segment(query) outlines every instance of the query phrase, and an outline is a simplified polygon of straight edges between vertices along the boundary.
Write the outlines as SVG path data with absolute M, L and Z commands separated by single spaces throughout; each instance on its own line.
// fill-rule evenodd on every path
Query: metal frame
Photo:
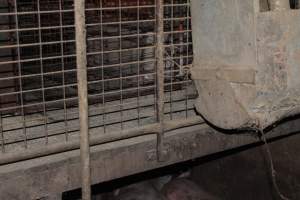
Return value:
M 142 123 L 144 108 L 152 106 L 157 115 L 152 122 L 162 122 L 168 114 L 172 120 L 178 109 L 174 109 L 176 101 L 183 101 L 185 105 L 184 111 L 188 117 L 188 111 L 187 101 L 189 101 L 188 89 L 182 89 L 186 95 L 182 95 L 183 99 L 178 100 L 175 93 L 176 87 L 188 87 L 192 80 L 175 80 L 175 74 L 179 73 L 179 66 L 189 64 L 192 57 L 190 49 L 191 42 L 189 38 L 190 30 L 174 30 L 175 20 L 185 23 L 190 17 L 175 17 L 174 10 L 182 6 L 188 7 L 187 3 L 177 4 L 171 1 L 164 5 L 165 9 L 171 8 L 172 15 L 168 18 L 157 20 L 162 17 L 163 5 L 160 9 L 160 16 L 149 20 L 141 17 L 141 10 L 154 9 L 156 5 L 148 5 L 139 1 L 138 5 L 132 6 L 106 7 L 94 8 L 86 7 L 86 13 L 98 11 L 100 23 L 86 23 L 88 34 L 90 27 L 97 26 L 103 27 L 116 25 L 121 29 L 130 24 L 136 24 L 139 30 L 148 22 L 159 24 L 161 28 L 156 30 L 157 34 L 155 32 L 143 33 L 139 31 L 132 35 L 125 35 L 105 36 L 103 29 L 98 29 L 100 37 L 87 37 L 88 49 L 87 54 L 88 62 L 91 56 L 97 55 L 100 60 L 96 66 L 90 66 L 89 62 L 87 70 L 88 78 L 87 83 L 90 91 L 91 84 L 96 84 L 101 87 L 97 93 L 88 93 L 88 101 L 98 101 L 103 105 L 97 109 L 102 112 L 104 132 L 106 134 L 109 123 L 105 120 L 108 114 L 115 111 L 114 107 L 120 106 L 119 110 L 121 114 L 120 122 L 123 129 L 126 118 L 125 112 L 132 103 L 126 101 L 128 95 L 132 95 L 137 91 L 136 101 L 138 114 L 137 121 L 140 126 L 148 123 Z M 4 137 L 3 142 L 5 147 L 15 141 L 7 135 L 13 135 L 14 131 L 23 130 L 24 149 L 28 148 L 27 143 L 38 138 L 33 137 L 32 129 L 36 126 L 41 126 L 39 132 L 43 131 L 45 135 L 39 135 L 40 138 L 44 137 L 46 144 L 51 145 L 51 137 L 60 133 L 52 130 L 54 123 L 59 123 L 58 118 L 65 124 L 61 130 L 65 135 L 65 141 L 68 142 L 70 135 L 74 132 L 72 120 L 76 120 L 76 115 L 81 112 L 69 107 L 76 106 L 76 101 L 80 98 L 66 93 L 77 92 L 77 82 L 70 83 L 71 76 L 76 75 L 77 69 L 69 67 L 69 59 L 76 58 L 75 51 L 71 54 L 65 54 L 68 49 L 68 45 L 78 41 L 66 39 L 69 35 L 62 34 L 73 27 L 67 19 L 73 11 L 60 0 L 52 0 L 59 3 L 57 8 L 52 8 L 46 11 L 42 3 L 37 5 L 36 11 L 25 8 L 14 6 L 14 12 L 0 12 L 0 17 L 15 17 L 11 29 L 3 25 L 0 29 L 0 34 L 12 33 L 16 36 L 10 43 L 0 43 L 0 50 L 16 48 L 17 55 L 13 58 L 5 57 L 6 61 L 0 60 L 0 67 L 18 64 L 18 70 L 14 76 L 0 76 L 0 83 L 12 80 L 17 80 L 17 90 L 13 92 L 4 91 L 0 92 L 1 97 L 13 96 L 21 100 L 14 106 L 1 105 L 2 120 Z M 139 58 L 135 61 L 126 61 L 114 64 L 104 64 L 106 54 L 116 53 L 123 55 L 137 50 L 138 57 L 144 57 L 147 50 L 157 56 L 146 60 Z M 137 9 L 137 21 L 124 21 L 118 16 L 120 22 L 106 22 L 104 18 L 105 11 L 112 12 L 116 7 L 121 14 L 128 9 Z M 139 37 L 137 47 L 127 49 L 111 50 L 104 50 L 104 41 L 118 39 L 121 47 L 121 39 L 127 40 L 127 37 Z M 28 14 L 37 16 L 36 27 L 27 27 L 22 23 Z M 25 48 L 31 48 L 36 46 L 39 51 L 36 58 L 30 58 L 24 57 Z M 52 15 L 59 13 L 57 27 L 51 23 L 45 27 L 45 16 Z M 106 74 L 105 70 L 118 67 L 120 71 L 118 77 L 101 78 Z M 136 65 L 138 69 L 135 75 L 124 75 L 121 69 L 131 65 Z M 141 103 L 143 92 L 152 96 L 153 104 L 144 105 Z M 101 43 L 101 51 L 91 51 L 89 42 L 97 42 L 99 39 Z M 115 91 L 106 90 L 107 83 L 119 81 L 119 89 Z M 144 63 L 159 67 L 152 72 L 142 73 Z M 36 94 L 41 94 L 40 102 L 27 102 L 26 96 L 32 97 Z M 96 70 L 100 71 L 100 80 L 90 80 L 90 74 Z M 61 55 L 50 56 L 47 49 L 50 44 L 59 49 L 53 52 Z M 50 90 L 59 93 L 63 98 L 53 97 L 50 101 L 47 94 Z M 174 43 L 175 34 L 187 35 L 186 42 L 180 38 L 180 42 Z M 125 88 L 124 83 L 134 79 L 138 87 Z M 114 98 L 119 96 L 120 104 L 108 105 L 108 98 Z M 147 76 L 154 80 L 153 85 L 142 85 L 143 79 Z M 140 38 L 145 37 L 150 38 L 152 44 L 144 47 Z M 61 69 L 49 71 L 49 61 L 54 62 L 50 67 L 61 65 Z M 32 81 L 35 85 L 37 80 L 41 80 L 36 88 L 28 88 L 28 82 Z M 31 68 L 26 65 L 32 62 L 37 62 L 37 71 L 33 71 L 35 64 Z M 49 86 L 52 76 L 61 82 Z M 171 29 L 163 31 L 163 23 L 170 23 Z M 37 43 L 32 43 L 33 39 L 26 43 L 28 36 L 36 39 Z M 164 44 L 166 37 L 172 37 L 172 41 Z M 96 108 L 91 106 L 89 116 L 94 117 L 92 109 Z M 53 42 L 47 33 L 54 30 L 52 34 Z M 179 49 L 180 54 L 174 55 L 174 49 Z M 186 48 L 186 55 L 182 54 L 182 48 Z M 19 139 L 15 142 L 20 142 L 21 136 L 17 132 Z M 62 109 L 63 115 L 55 110 Z M 154 36 L 158 37 L 156 45 Z M 37 35 L 29 35 L 34 31 Z M 170 108 L 163 106 L 167 103 Z M 162 46 L 160 50 L 155 46 Z M 37 124 L 40 119 L 43 123 Z M 19 4 L 15 0 L 13 4 Z
M 42 0 L 50 2 L 59 2 L 54 7 L 46 10 L 40 2 L 35 9 L 30 10 L 30 6 L 18 7 L 18 0 L 14 0 L 9 3 L 14 10 L 9 12 L 0 12 L 0 17 L 10 17 L 9 29 L 5 24 L 0 27 L 0 36 L 8 34 L 13 38 L 9 43 L 1 41 L 0 52 L 12 48 L 10 59 L 0 60 L 0 66 L 14 65 L 16 71 L 14 76 L 0 76 L 0 82 L 15 80 L 17 89 L 13 92 L 9 91 L 0 93 L 0 101 L 2 96 L 16 96 L 18 105 L 7 107 L 0 106 L 0 137 L 2 153 L 0 157 L 0 165 L 4 167 L 19 162 L 46 156 L 80 149 L 83 199 L 90 199 L 91 174 L 90 169 L 90 147 L 132 138 L 149 135 L 156 135 L 156 141 L 155 148 L 146 159 L 155 160 L 155 167 L 164 166 L 171 163 L 168 158 L 173 156 L 172 163 L 176 162 L 259 141 L 250 135 L 229 136 L 220 134 L 210 134 L 216 132 L 203 123 L 202 117 L 194 115 L 193 106 L 189 107 L 190 100 L 195 97 L 196 93 L 188 94 L 192 87 L 187 68 L 192 61 L 191 45 L 189 7 L 188 1 L 167 0 L 164 5 L 162 0 L 153 0 L 154 4 L 136 0 L 137 4 L 124 4 L 125 0 L 99 1 L 99 5 L 94 5 L 92 0 L 75 0 L 75 13 L 71 4 L 73 0 Z M 189 127 L 201 124 L 205 126 L 205 130 L 201 129 L 193 132 L 193 136 L 201 138 L 195 142 L 183 133 L 180 137 L 189 140 L 183 147 L 191 147 L 191 153 L 173 143 L 173 148 L 178 150 L 179 154 L 175 159 L 174 152 L 170 152 L 166 139 L 167 132 L 184 127 Z M 37 80 L 36 76 L 41 79 L 40 87 L 34 88 L 23 88 L 26 80 Z M 27 102 L 25 96 L 41 92 L 41 102 Z M 48 99 L 48 90 L 61 91 L 61 98 Z M 26 48 L 33 50 L 39 49 L 36 57 L 27 57 L 23 55 Z M 30 16 L 37 16 L 28 21 L 37 20 L 37 26 L 33 26 L 19 22 Z M 60 77 L 62 84 L 47 85 L 51 76 Z M 29 64 L 36 65 L 39 70 L 29 72 L 23 71 Z M 45 16 L 55 16 L 58 22 L 53 24 L 51 20 L 45 25 Z M 126 42 L 137 39 L 136 46 L 126 47 Z M 154 29 L 149 31 L 141 31 L 146 25 L 153 24 Z M 39 115 L 32 120 L 27 119 L 35 109 Z M 48 65 L 62 67 L 57 70 L 46 70 Z M 42 139 L 37 148 L 31 148 L 32 143 Z M 12 121 L 18 119 L 20 123 L 15 122 L 8 124 L 8 118 L 12 115 Z M 132 67 L 134 72 L 126 74 L 123 70 Z M 136 115 L 134 119 L 129 118 L 127 110 Z M 18 142 L 24 144 L 24 149 L 13 145 Z M 124 59 L 129 55 L 136 55 L 137 59 Z M 145 66 L 155 66 L 153 70 L 145 71 Z M 109 76 L 107 72 L 116 71 L 117 76 Z M 164 15 L 164 9 L 171 13 L 167 19 Z M 142 14 L 149 12 L 156 15 L 143 17 Z M 115 41 L 116 47 L 107 45 L 109 41 Z M 106 88 L 112 82 L 116 90 Z M 176 117 L 176 112 L 183 112 L 184 116 Z M 147 76 L 150 81 L 149 85 L 143 83 Z M 131 79 L 134 86 L 126 88 Z M 59 130 L 52 131 L 53 125 L 57 125 Z M 179 10 L 185 14 L 179 15 L 174 14 Z M 47 47 L 55 49 L 48 54 Z M 134 10 L 135 17 L 130 16 L 131 10 Z M 32 40 L 25 42 L 29 34 Z M 116 115 L 118 121 L 110 120 Z M 120 174 L 125 175 L 129 174 L 121 170 Z M 113 130 L 114 126 L 121 126 L 117 130 Z M 7 149 L 10 145 L 17 150 Z M 110 34 L 104 31 L 110 27 Z M 94 80 L 90 74 L 98 76 Z M 135 121 L 128 126 L 127 121 Z M 175 96 L 179 90 L 180 98 Z M 71 16 L 75 14 L 75 23 Z M 123 15 L 129 15 L 125 21 Z M 96 106 L 89 101 L 99 103 Z M 37 127 L 41 128 L 35 131 L 31 130 Z M 116 15 L 113 19 L 106 17 Z M 146 53 L 152 54 L 148 59 Z M 145 42 L 141 37 L 150 40 Z M 55 118 L 61 118 L 58 123 Z M 177 86 L 184 87 L 176 90 Z M 118 177 L 110 174 L 111 178 Z M 95 6 L 88 6 L 90 2 Z M 73 50 L 76 42 L 76 51 Z M 132 30 L 135 25 L 137 30 Z M 286 134 L 281 132 L 276 135 Z M 130 25 L 131 29 L 125 29 Z M 77 81 L 69 81 L 77 78 Z M 178 106 L 179 101 L 183 103 Z M 50 141 L 55 138 L 55 142 Z M 80 141 L 78 137 L 80 132 Z
M 182 70 L 183 66 L 191 63 L 191 51 L 189 5 L 188 1 L 169 0 L 164 4 L 163 0 L 153 0 L 138 1 L 136 5 L 128 0 L 103 1 L 83 0 L 76 0 L 72 9 L 72 0 L 43 0 L 35 5 L 33 1 L 23 5 L 18 4 L 22 1 L 14 0 L 6 3 L 14 8 L 13 12 L 0 11 L 0 18 L 15 18 L 9 23 L 10 29 L 3 24 L 0 28 L 0 36 L 11 35 L 11 42 L 0 42 L 0 51 L 13 50 L 12 59 L 4 56 L 0 61 L 0 67 L 14 65 L 18 67 L 14 76 L 0 76 L 0 82 L 15 80 L 17 90 L 12 92 L 6 91 L 0 93 L 0 98 L 12 97 L 18 99 L 15 106 L 0 107 L 1 119 L 0 129 L 2 153 L 0 157 L 0 165 L 6 164 L 73 150 L 80 148 L 81 152 L 82 194 L 84 199 L 90 199 L 90 146 L 151 134 L 157 134 L 157 157 L 159 161 L 165 161 L 168 153 L 164 146 L 164 133 L 171 130 L 202 123 L 202 119 L 194 115 L 189 116 L 190 103 L 189 88 L 191 80 L 187 79 L 188 72 Z M 137 112 L 136 120 L 139 127 L 133 127 L 126 124 L 127 117 L 126 111 Z M 110 124 L 120 124 L 120 130 L 110 131 L 108 117 L 115 113 L 119 114 L 118 121 Z M 39 139 L 44 140 L 45 146 L 33 148 L 31 143 Z M 102 128 L 99 134 L 92 134 L 91 122 Z M 21 140 L 25 144 L 22 152 L 13 146 Z M 51 142 L 52 138 L 59 140 L 62 132 L 65 136 L 65 142 Z M 77 117 L 79 124 L 80 140 L 76 138 L 77 128 Z M 184 117 L 179 117 L 176 121 L 176 112 L 185 112 Z M 119 71 L 117 76 L 106 75 L 113 72 L 117 67 Z M 176 98 L 176 88 L 184 87 L 179 90 L 181 99 Z M 164 9 L 171 10 L 168 19 L 164 15 Z M 116 47 L 107 45 L 107 40 L 116 42 Z M 178 16 L 174 13 L 184 7 L 182 15 Z M 137 59 L 124 59 L 129 55 L 137 55 Z M 183 109 L 176 108 L 179 101 L 185 105 Z M 116 63 L 112 60 L 106 61 L 109 56 L 118 58 Z M 110 99 L 116 99 L 111 103 L 119 101 L 117 104 L 108 106 Z M 44 8 L 48 1 L 53 3 L 53 7 Z M 102 105 L 98 108 L 89 102 L 98 102 Z M 50 91 L 57 92 L 59 97 L 49 95 Z M 144 98 L 154 103 L 143 105 Z M 110 82 L 117 90 L 107 89 Z M 152 27 L 152 23 L 154 29 L 146 32 L 141 30 Z M 103 118 L 100 125 L 93 121 Z M 93 116 L 94 109 L 99 109 L 98 114 Z M 56 123 L 59 130 L 51 130 Z M 55 107 L 63 110 L 63 114 L 57 111 Z M 59 122 L 51 123 L 57 118 L 61 118 Z M 131 106 L 136 99 L 136 108 Z M 72 80 L 76 72 L 77 81 Z M 137 40 L 135 47 L 131 40 Z M 74 63 L 76 58 L 76 67 L 71 67 Z M 132 102 L 126 101 L 133 96 Z M 137 30 L 132 30 L 136 23 Z M 171 120 L 166 120 L 169 114 Z M 132 42 L 128 47 L 127 41 Z M 105 33 L 108 29 L 112 33 Z M 143 122 L 144 118 L 150 122 Z M 151 18 L 151 13 L 156 15 Z M 130 74 L 130 70 L 136 71 Z M 21 124 L 14 120 L 20 120 Z M 35 87 L 36 81 L 39 85 Z M 78 100 L 78 111 L 76 108 Z M 163 25 L 168 24 L 169 28 Z M 136 86 L 126 86 L 131 84 Z M 148 109 L 154 107 L 152 111 Z

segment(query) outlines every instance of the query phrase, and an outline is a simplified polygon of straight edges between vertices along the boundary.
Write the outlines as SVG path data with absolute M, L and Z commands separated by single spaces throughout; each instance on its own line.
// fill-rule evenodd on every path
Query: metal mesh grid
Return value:
M 44 144 L 48 144 L 71 141 L 79 137 L 77 82 L 76 74 L 75 36 L 73 0 L 0 0 L 0 115 L 0 139 L 2 152 L 16 151 L 32 147 L 42 148 Z M 91 134 L 109 134 L 109 132 L 148 124 L 156 122 L 157 85 L 156 80 L 155 37 L 155 0 L 86 0 L 88 80 L 89 105 L 89 114 Z M 196 94 L 185 66 L 192 63 L 192 49 L 190 16 L 188 0 L 164 0 L 165 52 L 165 119 L 182 119 L 194 115 L 193 108 L 193 100 Z

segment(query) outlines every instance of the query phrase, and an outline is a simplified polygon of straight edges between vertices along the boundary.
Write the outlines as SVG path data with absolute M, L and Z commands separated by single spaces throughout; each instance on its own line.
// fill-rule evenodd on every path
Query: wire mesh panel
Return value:
M 194 99 L 196 94 L 193 87 L 191 79 L 189 77 L 189 70 L 188 66 L 192 64 L 192 34 L 191 30 L 190 7 L 189 0 L 165 0 L 165 14 L 164 18 L 165 36 L 165 81 L 166 101 L 165 112 L 170 120 L 186 118 L 194 114 L 193 111 L 193 101 L 190 99 Z
M 78 101 L 76 71 L 74 12 L 73 0 L 0 0 L 0 136 L 0 144 L 3 153 L 30 148 L 42 148 L 46 144 L 61 143 L 78 139 L 79 135 L 78 110 Z M 116 131 L 149 124 L 156 122 L 157 89 L 155 45 L 156 41 L 156 17 L 154 0 L 86 0 L 86 7 L 88 80 L 90 134 L 108 134 L 112 131 Z M 164 14 L 165 38 L 165 119 L 182 119 L 193 115 L 193 99 L 197 96 L 190 80 L 187 66 L 192 63 L 192 50 L 190 17 L 188 0 L 165 0 Z

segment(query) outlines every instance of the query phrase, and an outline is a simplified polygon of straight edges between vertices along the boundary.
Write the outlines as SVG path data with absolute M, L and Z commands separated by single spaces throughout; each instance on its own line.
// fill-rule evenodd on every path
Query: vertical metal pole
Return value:
M 5 141 L 4 136 L 3 129 L 2 125 L 3 127 L 2 118 L 2 112 L 0 112 L 0 130 L 1 144 L 2 153 L 6 152 L 5 151 Z M 1 100 L 0 102 L 1 104 Z
M 40 71 L 41 75 L 40 76 L 42 93 L 42 97 L 43 115 L 44 126 L 45 138 L 45 142 L 47 145 L 49 141 L 48 132 L 48 124 L 46 107 L 45 88 L 44 72 L 43 59 L 43 53 L 42 36 L 42 32 L 41 28 L 39 28 L 38 34 L 39 40 L 39 49 Z M 42 27 L 41 26 L 40 1 L 37 2 L 38 20 L 38 27 L 40 27 Z
M 75 12 L 75 21 L 76 43 L 76 48 L 77 70 L 78 91 L 79 101 L 79 108 L 80 130 L 80 147 L 81 167 L 82 189 L 82 200 L 91 200 L 91 188 L 90 155 L 89 137 L 88 106 L 87 78 L 87 66 L 86 43 L 86 35 L 85 12 L 85 0 L 74 0 Z
M 157 75 L 157 119 L 160 124 L 160 130 L 157 136 L 157 146 L 158 160 L 163 162 L 164 158 L 163 140 L 164 134 L 164 76 L 165 78 L 164 71 L 164 19 L 163 21 L 164 15 L 163 0 L 156 0 L 156 52 L 157 66 L 156 64 L 157 71 L 156 69 Z
M 63 95 L 63 103 L 64 117 L 65 135 L 65 140 L 67 141 L 69 140 L 69 136 L 68 119 L 67 100 L 65 99 L 67 98 L 66 91 L 66 82 L 65 71 L 66 67 L 65 65 L 64 54 L 65 50 L 63 40 L 64 42 L 64 38 L 63 19 L 63 0 L 59 0 L 59 7 L 60 13 L 59 11 L 60 25 L 60 42 L 61 52 L 62 76 Z
M 17 44 L 17 52 L 18 76 L 18 81 L 19 89 L 18 87 L 19 93 L 18 94 L 20 102 L 20 107 L 22 119 L 22 127 L 24 138 L 24 143 L 26 150 L 28 146 L 27 144 L 27 140 L 28 140 L 26 123 L 25 114 L 24 104 L 23 91 L 23 85 L 22 70 L 21 57 L 20 38 L 19 33 L 20 35 L 19 26 L 18 4 L 18 0 L 14 0 L 13 5 L 14 3 L 14 8 L 15 24 L 16 32 L 15 32 Z

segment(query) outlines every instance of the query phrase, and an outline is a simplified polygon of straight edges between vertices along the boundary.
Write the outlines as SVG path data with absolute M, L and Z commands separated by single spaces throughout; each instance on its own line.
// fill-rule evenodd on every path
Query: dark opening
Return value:
M 290 0 L 290 3 L 291 9 L 299 9 L 299 0 Z

